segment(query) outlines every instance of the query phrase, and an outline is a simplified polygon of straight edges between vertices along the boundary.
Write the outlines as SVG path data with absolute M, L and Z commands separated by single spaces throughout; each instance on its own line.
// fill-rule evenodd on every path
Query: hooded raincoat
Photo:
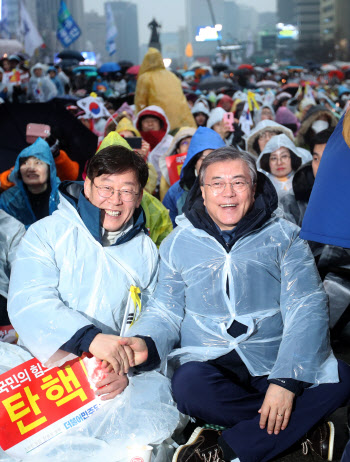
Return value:
M 169 120 L 171 130 L 185 126 L 196 127 L 196 124 L 183 93 L 180 80 L 171 72 L 165 69 L 161 54 L 156 48 L 149 48 L 144 58 L 138 74 L 135 96 L 135 105 L 137 113 L 149 106 L 159 106 L 164 110 Z
M 175 366 L 191 361 L 205 361 L 215 359 L 235 350 L 252 375 L 272 378 L 290 378 L 314 384 L 338 382 L 338 365 L 330 347 L 328 331 L 329 316 L 326 297 L 308 244 L 299 238 L 299 227 L 273 215 L 277 205 L 276 193 L 268 178 L 259 173 L 255 203 L 253 208 L 236 227 L 233 244 L 228 245 L 222 237 L 218 238 L 218 229 L 205 211 L 200 191 L 193 188 L 187 201 L 185 214 L 177 218 L 178 226 L 163 243 L 160 249 L 161 260 L 157 287 L 144 312 L 139 319 L 131 328 L 127 335 L 147 335 L 154 340 L 160 357 L 164 362 L 167 357 L 175 362 Z M 246 327 L 246 332 L 236 337 L 231 336 L 227 331 L 235 320 Z
M 119 335 L 131 292 L 132 286 L 139 288 L 142 310 L 154 288 L 158 269 L 158 252 L 151 240 L 143 231 L 144 219 L 142 210 L 135 211 L 133 227 L 122 234 L 114 245 L 103 247 L 101 243 L 100 211 L 82 196 L 83 183 L 65 182 L 60 185 L 61 200 L 58 211 L 31 226 L 18 248 L 17 259 L 13 265 L 9 294 L 9 316 L 20 338 L 19 344 L 24 346 L 44 364 L 51 360 L 52 365 L 60 365 L 75 356 L 60 349 L 77 331 L 92 324 L 107 334 Z M 127 444 L 159 444 L 171 435 L 178 423 L 179 415 L 172 400 L 169 380 L 154 371 L 129 378 L 129 385 L 122 394 L 106 403 L 101 411 L 91 416 L 84 426 L 78 426 L 63 436 L 59 436 L 42 447 L 46 460 L 70 460 L 81 460 L 76 456 L 86 457 L 87 451 L 94 460 L 109 460 L 111 452 L 115 454 L 115 460 L 124 460 Z M 5 352 L 8 364 L 8 356 L 15 358 L 21 348 L 17 346 Z M 158 462 L 165 460 L 159 457 Z
M 157 271 L 157 250 L 152 242 L 135 220 L 133 229 L 122 238 L 120 244 L 107 247 L 102 247 L 99 217 L 99 209 L 90 204 L 89 212 L 93 220 L 88 227 L 81 216 L 83 183 L 65 182 L 60 185 L 60 205 L 55 214 L 40 221 L 28 230 L 18 249 L 17 260 L 14 264 L 10 283 L 9 314 L 23 344 L 44 364 L 81 328 L 93 324 L 102 329 L 103 333 L 120 333 L 124 312 L 131 285 L 139 287 L 141 291 L 143 304 L 153 290 Z M 30 272 L 30 283 L 26 283 Z
M 329 298 L 330 312 L 330 323 L 331 333 L 336 337 L 345 326 L 346 322 L 341 317 L 350 304 L 350 280 L 349 276 L 350 262 L 350 250 L 328 245 L 323 245 L 319 243 L 310 241 L 309 243 L 316 260 L 318 269 L 324 284 L 324 287 Z M 280 205 L 286 219 L 301 227 L 308 204 L 314 183 L 315 179 L 313 174 L 311 162 L 301 166 L 295 174 L 293 180 L 293 190 L 294 194 L 287 194 L 282 197 L 280 201 Z
M 172 231 L 173 227 L 170 219 L 168 210 L 164 207 L 160 201 L 146 191 L 144 191 L 141 203 L 141 206 L 145 213 L 146 219 L 145 225 L 153 242 L 159 247 L 163 239 Z M 131 150 L 131 148 L 125 139 L 115 132 L 111 132 L 102 142 L 97 152 L 111 145 L 121 145 Z
M 141 118 L 147 115 L 151 115 L 155 116 L 160 119 L 163 125 L 165 132 L 163 137 L 158 143 L 152 150 L 149 155 L 148 160 L 155 168 L 157 172 L 158 176 L 158 182 L 160 181 L 161 173 L 159 163 L 159 159 L 166 153 L 170 146 L 173 138 L 169 133 L 170 128 L 169 121 L 165 113 L 161 107 L 156 106 L 152 105 L 152 106 L 147 107 L 138 113 L 135 121 L 135 125 L 138 130 L 141 131 Z
M 15 186 L 2 193 L 0 197 L 0 208 L 20 221 L 27 227 L 37 221 L 37 219 L 32 209 L 25 185 L 19 175 L 20 171 L 20 159 L 34 156 L 49 165 L 49 182 L 51 189 L 49 200 L 49 214 L 52 214 L 57 208 L 59 202 L 58 187 L 60 181 L 56 174 L 56 167 L 49 145 L 39 137 L 34 144 L 24 149 L 17 157 L 14 168 L 10 176 L 10 181 L 14 182 Z
M 25 232 L 25 228 L 20 222 L 9 215 L 2 210 L 0 210 L 0 240 L 1 244 L 0 249 L 0 295 L 7 298 L 9 282 L 11 267 L 14 261 L 17 248 L 19 243 Z
M 38 62 L 31 70 L 31 77 L 28 84 L 28 99 L 34 102 L 45 102 L 49 101 L 57 96 L 58 92 L 56 87 L 52 80 L 48 76 L 44 75 L 44 70 L 43 66 Z M 34 73 L 35 69 L 43 69 L 43 75 L 40 77 L 36 77 Z
M 329 244 L 350 249 L 350 213 L 349 190 L 350 152 L 350 112 L 347 112 L 341 119 L 332 135 L 328 141 L 322 157 L 310 198 L 309 204 L 305 214 L 300 235 L 302 238 L 326 244 Z
M 204 127 L 199 127 L 194 134 L 190 143 L 186 158 L 181 171 L 180 180 L 170 187 L 163 200 L 163 204 L 169 211 L 170 217 L 174 227 L 176 226 L 175 218 L 182 213 L 182 210 L 188 194 L 189 188 L 184 185 L 185 189 L 180 185 L 181 180 L 188 176 L 192 177 L 192 184 L 195 180 L 195 175 L 194 171 L 195 163 L 194 158 L 200 153 L 207 149 L 212 149 L 214 150 L 225 146 L 225 143 L 220 136 L 220 135 L 211 129 Z M 189 180 L 191 183 L 191 178 Z
M 296 140 L 296 144 L 301 147 L 309 148 L 312 136 L 315 133 L 312 129 L 312 124 L 321 118 L 327 118 L 328 128 L 333 128 L 337 125 L 338 121 L 337 117 L 335 116 L 333 112 L 321 105 L 314 105 L 309 109 L 301 123 Z M 325 125 L 322 130 L 327 128 Z
M 254 128 L 250 133 L 250 134 L 246 141 L 246 150 L 258 159 L 260 153 L 256 150 L 254 145 L 255 143 L 263 132 L 268 131 L 276 132 L 277 135 L 283 133 L 286 135 L 294 142 L 294 138 L 293 134 L 291 130 L 281 125 L 274 121 L 268 120 L 261 120 Z
M 7 308 L 7 302 L 8 290 L 11 268 L 14 261 L 17 248 L 21 239 L 25 233 L 25 227 L 17 220 L 6 213 L 2 210 L 0 210 L 0 292 L 0 342 L 8 342 L 12 343 L 17 341 L 17 339 L 15 331 L 11 325 L 8 315 Z
M 288 176 L 281 179 L 277 177 L 269 172 L 262 170 L 261 165 L 261 161 L 264 156 L 269 156 L 275 151 L 282 147 L 284 147 L 288 149 L 297 156 L 300 160 L 300 165 L 304 164 L 312 159 L 311 153 L 301 148 L 297 148 L 291 140 L 285 134 L 281 134 L 273 137 L 269 140 L 264 149 L 257 160 L 257 168 L 267 175 L 270 179 L 275 187 L 279 197 L 281 197 L 285 194 L 289 192 L 293 193 L 293 187 L 292 183 L 295 171 L 294 173 L 293 169 Z

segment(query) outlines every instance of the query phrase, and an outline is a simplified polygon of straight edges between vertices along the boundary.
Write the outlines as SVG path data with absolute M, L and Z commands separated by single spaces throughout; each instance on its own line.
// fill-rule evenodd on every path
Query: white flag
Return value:
M 117 36 L 117 29 L 114 20 L 114 18 L 112 10 L 110 3 L 106 3 L 105 5 L 106 25 L 106 49 L 110 55 L 114 54 L 116 52 L 116 48 L 115 39 Z
M 20 32 L 24 46 L 25 52 L 30 56 L 32 56 L 37 48 L 44 44 L 44 42 L 42 38 L 34 24 L 27 10 L 21 1 L 20 8 Z
M 240 117 L 239 122 L 240 126 L 246 137 L 250 136 L 251 128 L 253 126 L 253 122 L 249 109 L 249 105 L 247 101 L 244 106 L 244 108 Z

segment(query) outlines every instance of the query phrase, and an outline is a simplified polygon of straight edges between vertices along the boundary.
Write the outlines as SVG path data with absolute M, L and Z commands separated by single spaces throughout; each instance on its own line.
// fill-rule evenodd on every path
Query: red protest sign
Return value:
M 166 157 L 166 163 L 169 175 L 170 185 L 172 185 L 180 179 L 180 175 L 182 167 L 185 161 L 187 153 L 179 153 L 181 154 L 177 154 L 170 156 Z
M 34 358 L 0 375 L 0 447 L 11 455 L 22 456 L 34 449 L 54 436 L 84 421 L 102 405 L 95 395 L 93 383 L 89 377 L 85 366 L 89 361 L 95 364 L 87 366 L 97 380 L 102 376 L 95 370 L 100 368 L 100 364 L 93 358 L 78 358 L 59 368 L 44 368 L 37 359 Z

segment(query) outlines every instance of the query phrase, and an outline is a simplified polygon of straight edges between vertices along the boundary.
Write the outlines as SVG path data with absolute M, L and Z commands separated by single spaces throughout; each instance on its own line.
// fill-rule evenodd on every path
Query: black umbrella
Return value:
M 112 103 L 114 108 L 118 109 L 123 103 L 128 103 L 126 104 L 130 105 L 134 104 L 134 97 L 135 93 L 130 93 L 117 97 L 108 97 L 108 99 L 107 100 Z
M 63 70 L 72 68 L 77 66 L 77 60 L 75 59 L 62 59 L 59 64 L 62 68 Z
M 198 89 L 203 90 L 216 90 L 222 88 L 230 88 L 234 86 L 232 81 L 223 77 L 219 76 L 212 76 L 204 79 L 199 83 L 198 88 Z
M 215 71 L 220 72 L 228 69 L 229 66 L 227 64 L 223 63 L 217 63 L 212 66 L 214 70 L 217 70 Z
M 118 62 L 119 66 L 122 68 L 128 69 L 130 67 L 134 65 L 134 63 L 130 61 L 126 60 L 123 60 Z
M 52 101 L 47 103 L 5 104 L 0 104 L 0 171 L 4 171 L 13 166 L 18 155 L 22 150 L 28 146 L 26 142 L 26 127 L 28 123 L 33 123 L 46 124 L 51 126 L 55 135 L 61 142 L 61 147 L 68 155 L 73 160 L 79 162 L 81 172 L 87 160 L 95 154 L 97 147 L 98 138 L 66 109 L 63 104 L 57 101 Z
M 57 56 L 58 58 L 65 59 L 73 59 L 83 63 L 84 59 L 84 58 L 80 52 L 72 50 L 64 50 L 60 52 L 59 52 Z

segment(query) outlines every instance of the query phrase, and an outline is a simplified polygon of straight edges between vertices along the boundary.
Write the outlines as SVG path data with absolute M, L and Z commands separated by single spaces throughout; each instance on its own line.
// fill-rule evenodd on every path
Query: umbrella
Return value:
M 65 59 L 71 59 L 76 60 L 80 62 L 82 62 L 85 60 L 81 53 L 77 51 L 71 50 L 64 50 L 60 52 L 59 52 L 57 56 L 58 58 Z
M 302 87 L 305 87 L 306 85 L 307 84 L 312 87 L 319 85 L 319 83 L 315 81 L 304 81 L 301 83 Z
M 292 95 L 290 96 L 295 96 L 295 95 L 297 92 L 299 87 L 299 83 L 293 82 L 289 83 L 286 83 L 283 87 L 282 85 L 281 91 L 290 93 Z
M 339 80 L 343 80 L 345 78 L 345 74 L 342 71 L 338 70 L 331 70 L 333 71 L 329 71 L 328 74 L 329 78 L 333 78 L 334 77 L 338 78 Z
M 99 68 L 99 72 L 102 73 L 108 73 L 119 72 L 121 69 L 120 65 L 114 62 L 109 62 L 102 64 L 103 65 Z
M 263 67 L 257 66 L 253 69 L 257 72 L 260 73 L 265 73 L 266 71 Z
M 77 65 L 77 60 L 73 59 L 63 59 L 63 60 L 59 62 L 59 64 L 62 68 L 63 69 L 67 69 L 78 66 Z
M 4 104 L 0 105 L 0 119 L 2 122 L 0 125 L 0 171 L 4 171 L 13 166 L 18 155 L 22 150 L 28 146 L 26 142 L 26 127 L 28 123 L 32 123 L 47 124 L 54 128 L 55 134 L 61 141 L 61 147 L 69 156 L 73 160 L 79 162 L 82 171 L 87 160 L 94 155 L 96 151 L 98 138 L 68 111 L 63 103 L 54 100 L 47 103 L 21 103 Z
M 212 76 L 204 79 L 199 83 L 198 88 L 198 89 L 203 90 L 217 90 L 221 88 L 231 88 L 234 86 L 232 81 L 223 77 L 219 76 Z
M 255 85 L 259 88 L 275 88 L 279 87 L 279 84 L 277 82 L 270 80 L 263 80 L 259 82 Z
M 220 72 L 228 69 L 229 66 L 227 64 L 223 63 L 217 63 L 213 65 L 213 69 L 218 72 Z
M 134 103 L 134 93 L 130 93 L 119 97 L 108 97 L 107 101 L 111 102 L 115 108 L 119 108 L 123 103 L 127 103 L 129 105 L 133 105 Z
M 331 64 L 325 64 L 321 66 L 321 70 L 324 72 L 328 72 L 333 70 L 337 70 L 337 67 L 335 65 Z
M 74 68 L 72 72 L 75 74 L 79 73 L 83 73 L 88 77 L 94 77 L 98 75 L 97 68 L 94 66 L 89 66 L 85 65 L 87 66 L 78 66 Z
M 252 65 L 248 64 L 242 64 L 238 66 L 238 69 L 246 69 L 252 71 L 254 71 L 254 67 Z
M 191 70 L 192 71 L 186 71 L 182 74 L 184 78 L 185 77 L 193 77 L 195 76 L 195 72 Z
M 72 72 L 76 74 L 76 73 L 83 72 L 95 71 L 97 74 L 97 68 L 95 66 L 85 65 L 87 66 L 81 65 L 83 66 L 78 66 L 74 68 Z
M 4 56 L 2 55 L 6 53 L 9 55 L 14 54 L 22 50 L 23 50 L 23 44 L 18 41 L 19 40 L 11 39 L 0 39 L 0 56 Z
M 140 65 L 135 65 L 131 66 L 131 67 L 127 69 L 126 73 L 130 75 L 138 75 L 138 73 L 140 69 Z
M 123 69 L 127 69 L 132 66 L 133 66 L 133 62 L 127 60 L 123 60 L 118 62 L 119 66 Z
M 198 68 L 201 68 L 203 64 L 204 63 L 202 63 L 198 61 L 194 61 L 188 68 L 188 70 L 194 70 Z

